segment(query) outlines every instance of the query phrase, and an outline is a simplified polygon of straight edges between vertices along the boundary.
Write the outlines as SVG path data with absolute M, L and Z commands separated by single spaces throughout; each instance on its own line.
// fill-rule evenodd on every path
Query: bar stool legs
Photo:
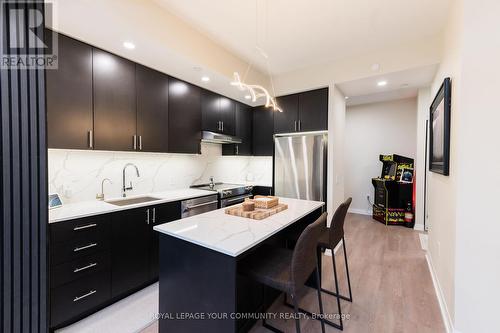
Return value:
M 332 249 L 332 260 L 334 276 L 335 284 L 336 296 L 338 308 L 339 322 L 340 324 L 335 326 L 339 329 L 342 330 L 343 330 L 342 314 L 341 309 L 339 293 L 338 280 L 336 266 L 335 259 L 335 255 Z
M 300 325 L 300 319 L 298 315 L 300 311 L 298 304 L 297 298 L 294 294 L 290 294 L 291 298 L 293 302 L 293 306 L 291 305 L 289 306 L 293 307 L 295 320 L 296 332 L 299 333 L 301 332 Z M 284 332 L 268 324 L 267 323 L 265 319 L 263 319 L 263 327 L 267 328 L 267 329 L 276 333 L 284 333 Z M 285 300 L 286 300 L 287 293 L 284 294 Z M 322 303 L 320 303 L 320 307 L 322 310 Z M 325 333 L 324 328 L 323 326 L 322 331 L 324 333 Z M 321 313 L 323 313 L 322 311 L 321 309 Z
M 300 319 L 298 316 L 299 310 L 298 306 L 297 297 L 296 296 L 292 294 L 291 297 L 293 302 L 294 308 L 295 320 L 296 328 L 296 332 L 299 333 L 301 332 L 300 327 Z
M 319 264 L 318 262 L 316 269 L 316 283 L 318 284 L 316 289 L 317 291 L 318 300 L 320 313 L 321 317 L 320 319 L 321 323 L 322 333 L 325 333 L 325 322 L 323 305 L 322 301 L 320 283 L 321 283 L 319 271 Z
M 325 324 L 341 329 L 340 326 L 324 318 L 324 312 L 320 288 L 321 283 L 319 271 L 319 264 L 317 263 L 315 275 L 316 277 L 316 282 L 318 287 L 316 288 L 317 292 L 319 307 L 320 313 L 320 317 L 322 333 L 325 333 Z M 292 294 L 293 305 L 287 302 L 287 296 L 285 293 L 284 300 L 284 305 L 294 309 L 296 315 L 298 312 L 306 314 L 312 318 L 313 313 L 299 307 L 295 299 Z M 299 325 L 299 321 L 296 317 L 296 325 Z M 299 326 L 297 326 L 297 332 L 301 332 Z
M 331 291 L 323 288 L 320 290 L 330 295 L 337 297 L 337 296 L 347 301 L 352 302 L 352 292 L 350 280 L 349 270 L 346 249 L 344 236 L 342 239 L 342 243 L 344 255 L 344 260 L 345 262 L 347 279 L 349 292 L 349 297 L 344 296 L 337 293 Z M 332 258 L 334 255 L 334 249 L 330 249 L 332 250 Z
M 347 278 L 349 293 L 349 299 L 346 299 L 350 302 L 352 302 L 352 293 L 350 280 L 348 264 L 347 256 L 347 252 L 345 244 L 345 240 L 343 236 L 342 240 L 343 246 L 344 257 L 346 268 Z

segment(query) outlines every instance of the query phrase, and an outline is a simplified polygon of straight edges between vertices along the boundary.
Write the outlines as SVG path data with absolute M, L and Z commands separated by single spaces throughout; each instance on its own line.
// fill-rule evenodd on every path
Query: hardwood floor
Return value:
M 445 332 L 440 310 L 425 257 L 425 252 L 421 249 L 418 232 L 408 228 L 393 226 L 385 226 L 368 216 L 348 214 L 345 226 L 345 235 L 353 295 L 353 303 L 341 300 L 342 312 L 350 317 L 344 321 L 344 332 L 352 333 L 379 332 Z M 299 306 L 314 312 L 318 311 L 316 293 L 314 289 L 304 288 Z M 348 295 L 342 247 L 336 253 L 340 287 L 342 295 Z M 331 257 L 323 255 L 323 288 L 333 290 L 332 267 Z M 304 318 L 301 322 L 302 332 L 321 332 L 319 321 Z M 269 320 L 272 325 L 286 332 L 295 332 L 294 320 Z M 322 293 L 325 312 L 331 314 L 337 313 L 336 299 L 332 296 Z M 267 312 L 292 312 L 284 304 L 281 296 Z M 253 333 L 270 332 L 259 322 L 249 331 Z M 155 333 L 159 330 L 156 322 L 147 328 L 141 333 Z M 326 326 L 326 332 L 339 332 L 339 330 Z

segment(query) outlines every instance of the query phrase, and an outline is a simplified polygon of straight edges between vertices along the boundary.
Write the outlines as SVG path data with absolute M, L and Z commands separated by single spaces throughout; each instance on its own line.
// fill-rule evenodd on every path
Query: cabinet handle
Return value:
M 93 135 L 93 130 L 89 130 L 88 132 L 89 142 L 89 148 L 92 149 L 94 148 Z
M 80 226 L 74 227 L 73 230 L 76 231 L 90 228 L 95 227 L 98 225 L 93 223 L 91 224 Z
M 142 150 L 142 135 L 139 135 L 139 150 Z
M 225 122 L 221 121 L 222 127 L 221 131 L 222 130 L 223 133 L 224 129 L 224 123 Z
M 146 220 L 147 224 L 149 225 L 150 216 L 150 212 L 148 208 L 146 211 L 147 214 L 145 215 L 147 215 Z
M 83 267 L 77 268 L 75 268 L 73 272 L 75 273 L 91 268 L 98 265 L 96 264 L 98 263 L 92 263 L 88 265 Z
M 236 153 L 237 156 L 239 153 L 238 145 L 236 145 L 235 147 Z
M 73 248 L 75 249 L 72 251 L 76 252 L 90 248 L 97 246 L 97 243 L 92 243 L 90 244 L 85 246 Z
M 133 150 L 137 150 L 137 135 L 133 135 Z
M 295 119 L 294 124 L 294 131 L 297 131 L 297 122 Z
M 153 210 L 152 223 L 155 223 L 156 219 L 156 208 L 151 209 Z
M 217 128 L 220 132 L 222 130 L 221 127 L 221 121 L 218 121 L 218 128 Z
M 300 133 L 301 130 L 301 120 L 299 120 L 298 123 L 298 129 Z
M 74 298 L 73 302 L 76 302 L 87 297 L 92 295 L 96 293 L 96 290 L 91 290 L 91 291 L 85 294 Z

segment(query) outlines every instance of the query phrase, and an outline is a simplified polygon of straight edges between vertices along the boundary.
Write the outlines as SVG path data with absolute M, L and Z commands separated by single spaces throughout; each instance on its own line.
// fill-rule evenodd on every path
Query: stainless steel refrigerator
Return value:
M 274 135 L 274 173 L 273 178 L 275 195 L 283 197 L 322 201 L 326 202 L 327 152 L 327 131 L 319 131 L 319 132 L 280 134 Z

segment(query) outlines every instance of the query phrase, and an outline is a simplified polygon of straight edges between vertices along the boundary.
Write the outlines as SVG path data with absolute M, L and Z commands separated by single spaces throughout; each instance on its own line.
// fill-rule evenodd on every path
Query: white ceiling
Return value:
M 439 66 L 437 64 L 390 73 L 378 74 L 365 78 L 341 83 L 336 86 L 348 97 L 347 101 L 347 105 L 356 105 L 375 102 L 405 98 L 415 97 L 419 88 L 429 86 L 433 79 Z M 377 83 L 381 81 L 386 81 L 387 85 L 378 87 Z
M 446 21 L 448 10 L 451 0 L 318 0 L 216 0 L 154 0 L 170 11 L 194 26 L 199 30 L 234 53 L 248 60 L 265 72 L 268 68 L 272 74 L 279 74 L 302 68 L 360 55 L 406 43 L 421 41 L 440 34 Z M 269 55 L 268 61 L 256 50 L 257 44 Z

